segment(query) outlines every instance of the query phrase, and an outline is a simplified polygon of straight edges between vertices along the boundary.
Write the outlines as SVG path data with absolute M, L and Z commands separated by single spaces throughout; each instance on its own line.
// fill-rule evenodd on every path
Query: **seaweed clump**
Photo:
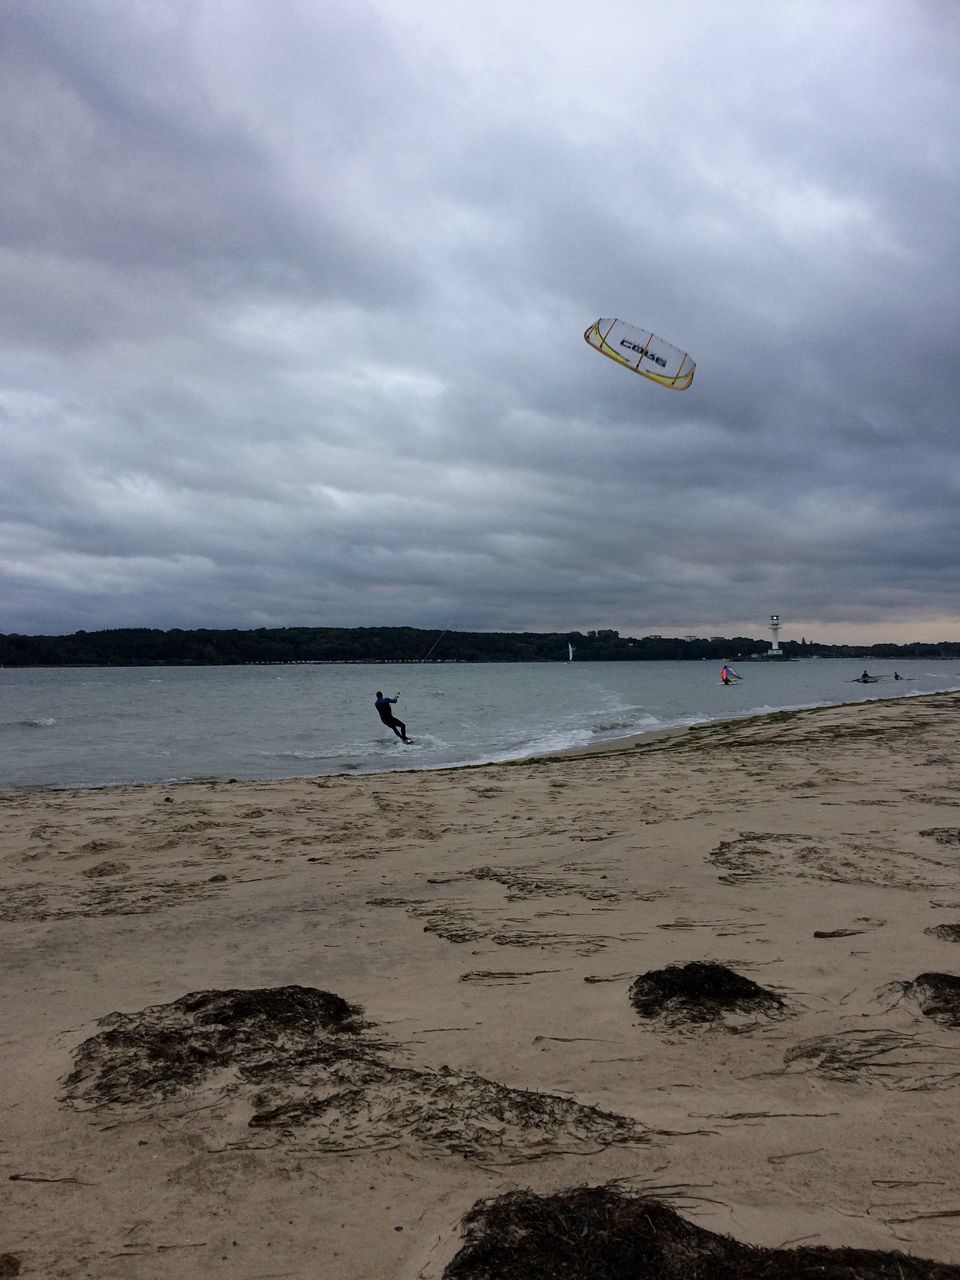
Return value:
M 228 1068 L 253 1074 L 264 1065 L 340 1056 L 343 1037 L 355 1036 L 362 1029 L 361 1010 L 334 993 L 293 985 L 274 988 L 193 992 L 167 1005 L 152 1006 L 136 1014 L 111 1013 L 99 1023 L 103 1030 L 82 1043 L 75 1052 L 75 1067 L 66 1080 L 66 1097 L 93 1105 L 139 1103 L 196 1085 L 215 1072 Z
M 637 1013 L 643 1018 L 664 1020 L 671 1025 L 687 1023 L 712 1023 L 722 1020 L 727 1014 L 776 1015 L 785 1012 L 784 1002 L 777 994 L 715 962 L 692 962 L 685 965 L 671 965 L 659 970 L 653 970 L 635 979 L 630 988 L 629 997 Z
M 935 937 L 941 940 L 953 942 L 960 942 L 960 923 L 946 923 L 927 927 L 924 931 L 927 935 Z
M 520 1190 L 475 1205 L 462 1220 L 466 1243 L 442 1272 L 445 1280 L 619 1280 L 960 1280 L 960 1267 L 913 1257 L 894 1251 L 815 1247 L 776 1249 L 751 1246 L 692 1224 L 663 1202 L 604 1187 L 582 1187 L 546 1196 Z
M 950 1027 L 960 1027 L 960 976 L 945 973 L 928 972 L 918 975 L 912 985 L 913 994 L 917 999 L 922 1013 L 942 1025 Z
M 466 1158 L 496 1157 L 503 1163 L 519 1163 L 559 1154 L 592 1154 L 614 1145 L 640 1145 L 649 1140 L 644 1129 L 633 1120 L 562 1096 L 511 1088 L 477 1075 L 458 1073 L 444 1067 L 436 1072 L 394 1067 L 370 1060 L 333 1069 L 325 1087 L 253 1114 L 249 1126 L 262 1129 L 298 1130 L 301 1142 L 308 1141 L 313 1149 L 326 1151 L 380 1149 L 408 1144 L 431 1155 L 457 1154 Z
M 592 1154 L 614 1145 L 639 1145 L 648 1141 L 647 1131 L 634 1120 L 565 1097 L 507 1087 L 495 1081 L 447 1069 L 419 1070 L 392 1065 L 384 1056 L 389 1044 L 374 1038 L 358 1007 L 329 992 L 297 986 L 248 990 L 204 991 L 130 1015 L 114 1013 L 101 1021 L 102 1031 L 79 1045 L 64 1096 L 76 1106 L 148 1109 L 172 1099 L 179 1105 L 188 1090 L 205 1094 L 204 1107 L 190 1106 L 183 1117 L 204 1110 L 207 1127 L 223 1129 L 249 1106 L 248 1128 L 258 1130 L 268 1145 L 293 1138 L 317 1152 L 338 1153 L 406 1147 L 437 1157 L 450 1155 L 515 1163 L 563 1154 Z M 214 1110 L 228 1102 L 232 1121 Z

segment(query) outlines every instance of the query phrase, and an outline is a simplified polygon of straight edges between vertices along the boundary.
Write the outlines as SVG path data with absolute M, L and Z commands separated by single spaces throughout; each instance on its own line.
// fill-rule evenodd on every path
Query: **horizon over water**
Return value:
M 863 659 L 808 659 L 792 662 L 748 662 L 738 667 L 742 682 L 725 688 L 720 681 L 720 663 L 707 661 L 534 663 L 300 664 L 286 666 L 11 668 L 0 670 L 0 790 L 158 783 L 218 779 L 256 780 L 449 767 L 510 760 L 610 742 L 637 734 L 778 711 L 960 689 L 960 661 L 926 658 L 868 664 L 879 684 L 855 684 Z M 395 712 L 406 724 L 413 745 L 405 746 L 378 719 L 373 705 L 376 689 L 402 695 Z M 905 679 L 893 681 L 895 668 Z

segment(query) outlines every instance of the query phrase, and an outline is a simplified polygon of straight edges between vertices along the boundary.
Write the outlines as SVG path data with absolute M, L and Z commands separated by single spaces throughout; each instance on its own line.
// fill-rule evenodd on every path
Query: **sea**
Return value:
M 432 769 L 520 759 L 574 748 L 602 745 L 628 736 L 774 712 L 960 689 L 960 661 L 926 659 L 867 663 L 878 683 L 856 683 L 865 662 L 842 659 L 749 662 L 737 666 L 741 681 L 724 687 L 717 662 L 564 662 L 543 664 L 429 663 L 404 665 L 346 664 L 251 665 L 214 667 L 0 668 L 0 790 L 168 783 L 191 780 L 268 779 Z M 373 705 L 377 689 L 401 698 L 394 709 L 413 742 L 406 746 L 379 721 Z

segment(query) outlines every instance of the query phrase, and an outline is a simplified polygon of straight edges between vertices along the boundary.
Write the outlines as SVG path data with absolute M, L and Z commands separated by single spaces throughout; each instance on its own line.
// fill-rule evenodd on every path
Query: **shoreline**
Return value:
M 6 1122 L 0 1165 L 11 1209 L 0 1222 L 0 1253 L 17 1257 L 25 1274 L 104 1280 L 183 1280 L 220 1275 L 439 1280 L 462 1243 L 460 1220 L 479 1199 L 522 1188 L 543 1194 L 613 1182 L 667 1196 L 693 1224 L 771 1249 L 786 1241 L 902 1252 L 960 1265 L 956 1141 L 948 1114 L 960 1081 L 960 1023 L 930 1012 L 922 976 L 960 972 L 960 800 L 960 694 L 952 692 L 762 714 L 500 764 L 244 782 L 210 781 L 0 793 L 0 960 L 6 1017 L 0 1037 L 0 1103 Z M 772 992 L 776 1008 L 692 1022 L 640 1013 L 629 998 L 635 980 L 667 966 L 718 964 Z M 319 1039 L 294 1016 L 312 990 L 363 1012 Z M 245 992 L 274 992 L 276 1029 Z M 139 1047 L 157 1043 L 167 1052 L 139 1060 Z
M 748 724 L 782 723 L 784 718 L 851 708 L 877 705 L 881 700 L 869 701 L 809 705 L 715 719 L 705 719 L 689 725 L 644 731 L 591 744 L 576 746 L 500 762 L 507 764 L 600 755 L 641 748 L 663 739 L 684 738 L 689 734 Z M 953 696 L 954 690 L 905 694 L 900 697 L 882 699 L 883 705 Z M 478 765 L 450 766 L 456 768 L 487 767 L 488 761 Z
M 843 708 L 949 697 L 955 690 L 939 690 L 921 693 L 906 693 L 898 697 L 857 702 L 821 703 L 698 721 L 692 724 L 645 730 L 596 742 L 496 759 L 362 771 L 346 770 L 334 773 L 312 774 L 293 774 L 285 777 L 223 778 L 211 775 L 139 782 L 115 782 L 80 784 L 38 784 L 0 788 L 0 802 L 5 796 L 67 792 L 106 792 L 117 789 L 160 788 L 170 789 L 183 786 L 225 784 L 238 785 L 282 784 L 326 778 L 376 778 L 399 774 L 405 776 L 504 767 L 546 760 L 602 755 L 640 748 L 660 740 L 675 738 L 725 725 L 759 722 L 802 714 L 822 712 Z

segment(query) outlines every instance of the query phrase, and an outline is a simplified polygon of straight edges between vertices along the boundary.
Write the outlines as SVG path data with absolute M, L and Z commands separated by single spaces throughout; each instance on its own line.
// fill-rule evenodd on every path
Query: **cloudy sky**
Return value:
M 116 626 L 406 625 L 465 630 L 620 629 L 624 634 L 765 634 L 769 612 L 783 615 L 782 639 L 960 639 L 960 6 L 949 0 L 670 0 L 460 4 L 438 0 L 1 0 L 0 22 L 0 632 L 59 633 Z M 600 315 L 647 325 L 698 362 L 689 391 L 666 391 L 591 352 L 581 334 Z

